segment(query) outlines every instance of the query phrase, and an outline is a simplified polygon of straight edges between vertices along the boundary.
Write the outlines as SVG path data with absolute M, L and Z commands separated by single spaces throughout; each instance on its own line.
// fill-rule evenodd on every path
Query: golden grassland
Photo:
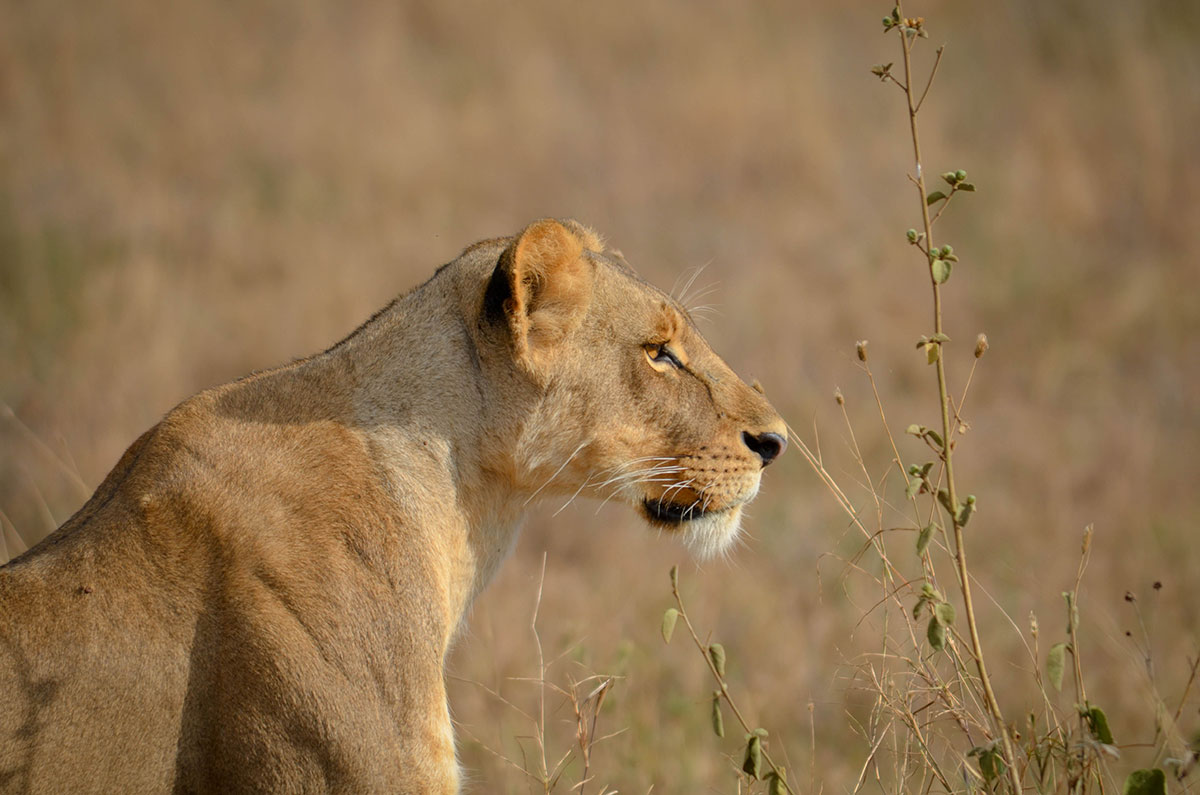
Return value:
M 870 339 L 871 363 L 892 423 L 936 425 L 936 384 L 913 342 L 929 329 L 928 282 L 902 235 L 915 221 L 902 101 L 868 69 L 898 55 L 877 21 L 890 7 L 783 3 L 333 3 L 0 1 L 0 400 L 0 556 L 14 554 L 70 516 L 139 432 L 193 391 L 326 347 L 475 239 L 514 232 L 537 216 L 576 216 L 604 233 L 646 277 L 666 288 L 702 265 L 709 340 L 742 375 L 759 378 L 775 404 L 859 504 L 869 502 L 833 392 L 840 387 L 872 479 L 883 479 L 893 458 L 854 352 L 855 339 Z M 1177 700 L 1200 645 L 1200 301 L 1196 289 L 1200 256 L 1200 11 L 1187 1 L 1023 3 L 924 3 L 933 41 L 949 46 L 921 124 L 930 168 L 968 168 L 980 191 L 950 209 L 938 228 L 962 258 L 946 291 L 952 388 L 960 391 L 979 330 L 993 343 L 974 378 L 956 463 L 980 510 L 969 529 L 984 637 L 1003 707 L 1017 721 L 1033 696 L 1022 636 L 1034 611 L 1046 633 L 1064 621 L 1060 593 L 1073 585 L 1082 528 L 1096 526 L 1080 597 L 1089 694 L 1107 709 L 1120 745 L 1152 741 L 1143 652 L 1150 650 L 1160 691 Z M 658 618 L 671 601 L 667 570 L 678 561 L 691 616 L 729 649 L 731 682 L 804 789 L 851 790 L 869 751 L 854 729 L 870 705 L 855 667 L 876 640 L 874 601 L 848 564 L 865 542 L 794 451 L 768 472 L 741 546 L 728 560 L 694 565 L 675 542 L 646 533 L 627 509 L 547 505 L 532 517 L 515 555 L 476 606 L 452 660 L 451 702 L 474 792 L 541 791 L 516 767 L 540 765 L 534 725 L 539 671 L 530 623 L 546 554 L 538 627 L 551 680 L 562 686 L 595 672 L 619 676 L 602 707 L 599 732 L 625 730 L 593 749 L 590 791 L 736 792 L 739 738 L 718 741 L 707 726 L 711 685 L 694 650 L 661 644 Z M 550 763 L 574 742 L 575 718 L 551 691 L 546 702 Z M 1200 730 L 1195 697 L 1181 727 Z M 1144 632 L 1124 593 L 1137 594 Z

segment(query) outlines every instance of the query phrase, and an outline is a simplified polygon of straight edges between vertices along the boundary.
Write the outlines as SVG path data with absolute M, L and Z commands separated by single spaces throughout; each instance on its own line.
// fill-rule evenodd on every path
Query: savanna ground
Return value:
M 0 486 L 4 555 L 13 555 L 71 515 L 139 432 L 192 392 L 327 346 L 475 239 L 514 232 L 534 217 L 573 215 L 601 230 L 652 281 L 667 288 L 702 265 L 709 340 L 743 376 L 760 378 L 777 408 L 811 444 L 817 429 L 827 465 L 857 503 L 867 500 L 833 393 L 839 386 L 875 478 L 892 458 L 853 348 L 863 337 L 892 422 L 935 424 L 934 380 L 913 341 L 928 330 L 928 282 L 902 240 L 914 220 L 910 148 L 901 100 L 867 71 L 897 54 L 877 26 L 890 7 L 833 3 L 346 3 L 3 0 L 0 4 L 0 400 Z M 1200 157 L 1200 7 L 1185 0 L 956 3 L 931 1 L 905 10 L 930 17 L 932 41 L 950 43 L 921 125 L 929 168 L 967 168 L 980 189 L 939 224 L 963 258 L 947 288 L 947 326 L 960 389 L 976 332 L 987 331 L 992 346 L 975 377 L 956 465 L 981 509 L 969 529 L 982 629 L 1002 705 L 1015 722 L 1035 696 L 1020 636 L 1032 611 L 1057 632 L 1087 523 L 1096 531 L 1080 598 L 1089 695 L 1105 706 L 1119 745 L 1152 740 L 1142 652 L 1149 643 L 1160 690 L 1178 700 L 1200 644 L 1200 346 Z M 742 546 L 727 560 L 695 566 L 675 542 L 646 533 L 627 508 L 547 505 L 533 516 L 513 558 L 477 604 L 452 660 L 451 700 L 474 792 L 531 792 L 530 780 L 482 746 L 535 766 L 534 728 L 513 708 L 536 709 L 536 648 L 529 624 L 546 552 L 539 630 L 554 682 L 598 672 L 620 676 L 601 710 L 600 733 L 625 729 L 593 751 L 595 780 L 627 792 L 736 792 L 737 738 L 719 742 L 708 727 L 710 683 L 695 650 L 659 639 L 659 616 L 671 602 L 666 570 L 678 561 L 691 617 L 729 649 L 731 684 L 804 788 L 853 789 L 868 750 L 854 728 L 870 708 L 854 665 L 876 640 L 871 604 L 843 563 L 864 541 L 794 450 L 768 471 Z M 551 757 L 571 746 L 575 723 L 556 698 L 547 697 Z M 1181 727 L 1200 731 L 1194 694 Z M 1137 594 L 1145 636 L 1124 594 Z

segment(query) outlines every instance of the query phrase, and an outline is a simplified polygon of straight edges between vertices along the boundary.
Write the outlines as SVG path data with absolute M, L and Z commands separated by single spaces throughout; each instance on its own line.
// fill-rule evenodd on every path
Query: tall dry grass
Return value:
M 932 427 L 925 365 L 908 354 L 927 322 L 923 287 L 907 273 L 893 234 L 911 225 L 908 191 L 894 179 L 908 159 L 901 112 L 863 66 L 888 58 L 862 10 L 831 3 L 520 4 L 147 3 L 0 2 L 0 399 L 16 414 L 0 417 L 0 521 L 9 553 L 41 536 L 73 511 L 137 434 L 192 391 L 326 346 L 470 242 L 548 215 L 575 215 L 606 233 L 652 281 L 664 286 L 701 264 L 719 310 L 706 332 L 738 371 L 758 378 L 796 429 L 816 428 L 829 471 L 852 480 L 858 468 L 832 394 L 840 385 L 851 412 L 869 412 L 871 394 L 857 372 L 852 340 L 868 337 L 892 414 Z M 1077 571 L 1080 529 L 1095 524 L 1080 645 L 1121 742 L 1151 737 L 1143 656 L 1149 649 L 1164 692 L 1181 682 L 1200 641 L 1197 458 L 1200 447 L 1200 305 L 1192 288 L 1200 252 L 1200 161 L 1193 155 L 1200 122 L 1200 14 L 1191 2 L 1023 2 L 985 7 L 934 1 L 920 9 L 953 35 L 936 103 L 923 112 L 924 141 L 948 163 L 967 163 L 985 190 L 967 213 L 943 219 L 950 240 L 973 253 L 973 277 L 959 285 L 945 322 L 968 337 L 986 328 L 993 346 L 972 390 L 964 481 L 989 483 L 974 554 L 988 566 L 980 625 L 999 626 L 991 596 L 1016 616 L 1057 616 Z M 577 507 L 535 515 L 514 557 L 478 604 L 453 659 L 452 702 L 478 792 L 527 792 L 531 782 L 482 746 L 520 758 L 528 725 L 488 689 L 523 707 L 538 669 L 529 624 L 544 551 L 548 554 L 538 622 L 553 681 L 615 675 L 600 718 L 625 732 L 595 747 L 596 782 L 631 792 L 733 791 L 732 767 L 713 751 L 707 686 L 682 643 L 662 649 L 658 621 L 670 598 L 663 572 L 680 562 L 689 611 L 730 649 L 730 678 L 806 784 L 833 792 L 854 787 L 864 754 L 853 724 L 869 717 L 871 700 L 848 679 L 872 634 L 856 624 L 867 604 L 842 573 L 860 542 L 797 455 L 772 467 L 749 521 L 747 543 L 730 561 L 694 566 L 671 540 L 649 537 L 626 510 Z M 1021 693 L 1023 649 L 1009 631 L 985 638 L 999 693 Z M 857 445 L 867 460 L 887 460 L 887 438 L 856 416 Z M 570 707 L 551 702 L 545 726 L 561 749 L 575 734 Z M 1123 594 L 1136 593 L 1145 633 Z

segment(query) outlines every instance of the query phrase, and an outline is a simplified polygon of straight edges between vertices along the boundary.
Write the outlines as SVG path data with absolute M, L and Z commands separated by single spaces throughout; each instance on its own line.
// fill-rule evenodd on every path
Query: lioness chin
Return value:
M 637 277 L 618 253 L 605 251 L 595 235 L 573 221 L 533 223 L 518 236 L 480 242 L 324 353 L 203 392 L 180 405 L 133 444 L 84 507 L 54 534 L 0 570 L 0 790 L 7 792 L 458 792 L 458 774 L 443 681 L 443 659 L 464 614 L 509 551 L 531 498 L 555 494 L 621 495 L 653 525 L 677 532 L 702 556 L 724 549 L 736 535 L 742 507 L 758 490 L 761 470 L 785 449 L 785 425 L 758 391 L 745 385 L 703 341 L 683 307 Z

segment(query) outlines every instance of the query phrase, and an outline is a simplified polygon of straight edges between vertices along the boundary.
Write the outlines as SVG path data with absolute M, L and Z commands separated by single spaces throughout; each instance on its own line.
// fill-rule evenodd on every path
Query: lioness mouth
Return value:
M 699 501 L 688 504 L 681 504 L 655 499 L 645 498 L 643 502 L 643 507 L 651 519 L 668 524 L 682 524 L 714 513 L 718 513 L 720 509 L 706 509 Z

